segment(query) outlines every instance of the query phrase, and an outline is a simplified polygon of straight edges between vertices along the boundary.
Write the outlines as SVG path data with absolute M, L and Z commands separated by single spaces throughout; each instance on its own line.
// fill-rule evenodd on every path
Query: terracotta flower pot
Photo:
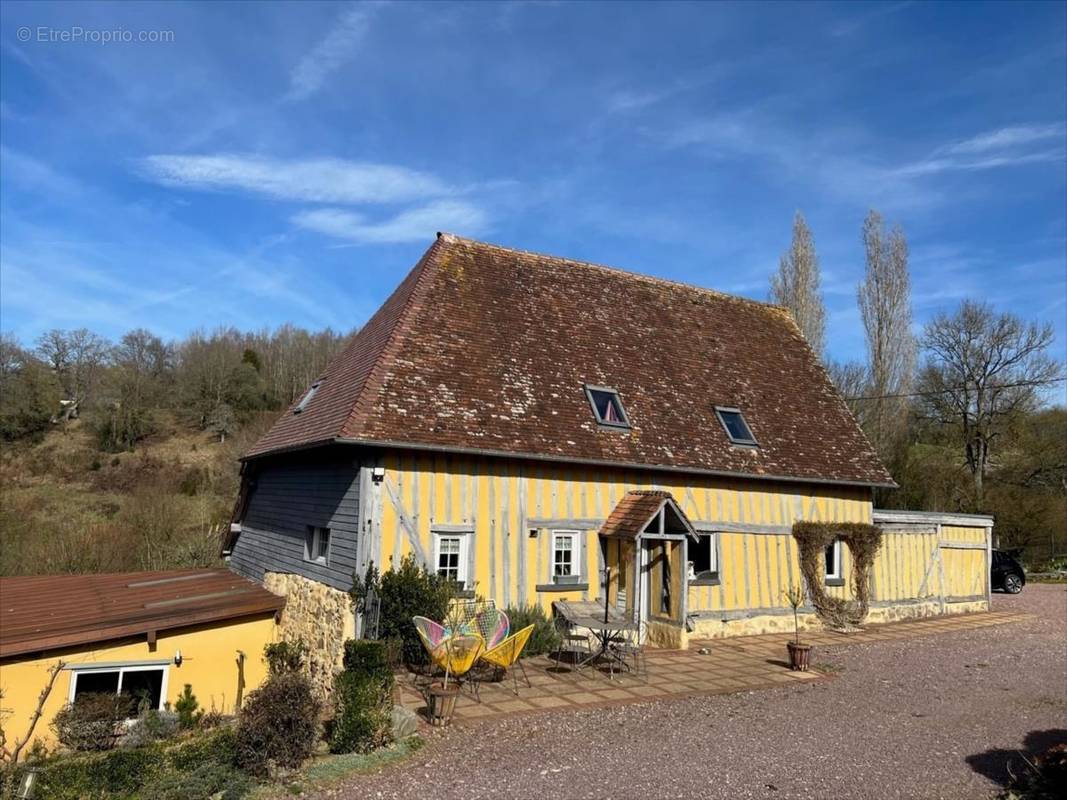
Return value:
M 812 646 L 791 641 L 787 645 L 790 663 L 790 668 L 794 671 L 807 671 L 810 664 L 810 658 Z
M 432 684 L 429 688 L 429 713 L 431 725 L 447 726 L 450 722 L 454 713 L 456 701 L 460 691 L 459 685 L 453 682 L 446 687 L 440 682 Z

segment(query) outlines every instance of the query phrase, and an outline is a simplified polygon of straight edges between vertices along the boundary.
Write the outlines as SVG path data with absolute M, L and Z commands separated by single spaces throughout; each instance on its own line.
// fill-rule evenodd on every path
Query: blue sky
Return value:
M 0 158 L 0 310 L 3 328 L 30 342 L 45 328 L 86 326 L 111 337 L 141 325 L 170 338 L 222 324 L 255 329 L 282 323 L 348 329 L 364 322 L 441 229 L 505 244 L 604 263 L 763 299 L 798 208 L 808 217 L 822 261 L 832 357 L 858 357 L 864 352 L 854 291 L 864 268 L 859 226 L 870 206 L 902 225 L 909 239 L 917 322 L 970 296 L 1057 326 L 1059 352 L 1067 339 L 1067 3 L 676 4 L 518 3 L 25 4 L 2 5 L 2 152 Z

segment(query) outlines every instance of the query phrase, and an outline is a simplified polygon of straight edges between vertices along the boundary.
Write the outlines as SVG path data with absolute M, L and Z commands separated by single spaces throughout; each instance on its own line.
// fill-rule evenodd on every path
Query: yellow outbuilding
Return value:
M 56 741 L 49 723 L 63 706 L 87 691 L 126 694 L 158 710 L 173 704 L 188 683 L 203 709 L 231 715 L 240 706 L 245 695 L 263 681 L 267 670 L 262 659 L 264 646 L 276 640 L 277 620 L 285 600 L 226 570 L 205 570 L 0 578 L 0 706 L 7 750 L 38 740 L 49 746 Z

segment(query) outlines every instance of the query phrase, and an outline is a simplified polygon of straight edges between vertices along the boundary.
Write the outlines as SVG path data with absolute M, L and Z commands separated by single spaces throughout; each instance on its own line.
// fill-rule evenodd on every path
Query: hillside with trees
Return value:
M 317 376 L 348 337 L 328 330 L 316 333 L 287 326 L 269 332 L 243 333 L 230 329 L 194 334 L 180 342 L 166 343 L 146 330 L 133 330 L 114 343 L 87 330 L 49 331 L 29 346 L 5 335 L 0 342 L 0 478 L 2 482 L 0 574 L 99 572 L 205 566 L 218 563 L 219 533 L 228 522 L 238 486 L 238 457 Z

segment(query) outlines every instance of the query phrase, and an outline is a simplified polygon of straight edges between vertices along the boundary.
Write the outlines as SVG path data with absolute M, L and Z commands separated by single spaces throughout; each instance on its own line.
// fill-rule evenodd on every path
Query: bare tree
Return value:
M 85 328 L 72 331 L 51 330 L 41 336 L 37 343 L 37 353 L 51 367 L 58 379 L 68 402 L 64 416 L 66 418 L 77 416 L 78 412 L 91 398 L 109 358 L 111 349 L 106 340 Z
M 813 350 L 821 359 L 825 349 L 825 309 L 820 292 L 820 276 L 819 265 L 812 235 L 801 213 L 797 211 L 794 218 L 790 249 L 781 256 L 778 271 L 771 278 L 771 297 L 774 302 L 788 309 Z
M 864 401 L 864 417 L 868 435 L 883 458 L 888 458 L 898 446 L 906 426 L 907 399 L 900 397 L 911 389 L 915 364 L 915 341 L 911 330 L 912 318 L 907 243 L 901 228 L 897 225 L 887 235 L 883 219 L 877 211 L 870 210 L 862 228 L 866 255 L 866 271 L 864 280 L 858 287 L 858 302 L 865 330 L 868 355 L 868 395 L 871 399 Z
M 1021 415 L 1035 411 L 1040 406 L 1043 387 L 1063 376 L 1062 366 L 1045 352 L 1053 340 L 1053 326 L 1028 323 L 1009 313 L 997 314 L 989 304 L 965 300 L 953 315 L 940 314 L 925 326 L 922 343 L 927 358 L 920 380 L 923 393 L 921 405 L 931 418 L 958 430 L 967 466 L 973 478 L 975 502 L 978 509 L 985 508 L 985 481 L 994 444 Z
M 858 361 L 850 361 L 846 362 L 832 361 L 827 368 L 832 382 L 861 426 L 865 426 L 864 413 L 866 409 L 864 401 L 856 398 L 862 398 L 868 391 L 868 376 L 866 367 Z

